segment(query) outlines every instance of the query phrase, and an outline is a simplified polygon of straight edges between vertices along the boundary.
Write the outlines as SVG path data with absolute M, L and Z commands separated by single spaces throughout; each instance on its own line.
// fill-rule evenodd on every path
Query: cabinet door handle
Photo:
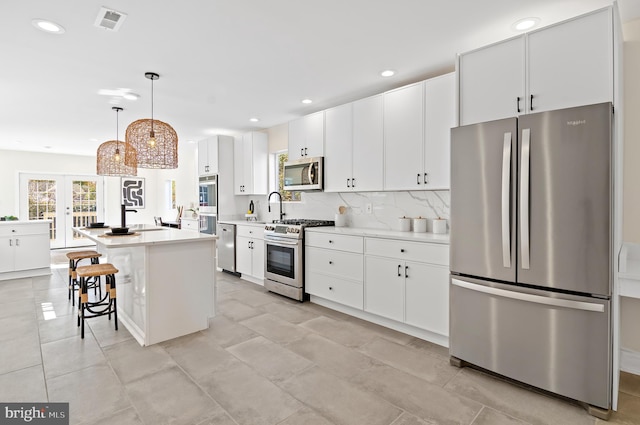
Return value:
M 9 239 L 9 246 L 13 246 L 12 239 Z
M 329 264 L 331 265 L 334 263 L 331 261 L 329 261 Z
M 329 289 L 331 292 L 333 289 L 333 287 L 330 286 Z
M 329 240 L 329 243 L 331 244 L 334 242 L 331 240 Z
M 19 246 L 19 239 L 16 239 L 16 246 Z
M 356 186 L 356 179 L 354 178 L 352 178 L 352 188 L 355 188 Z
M 400 251 L 402 253 L 404 253 L 405 251 L 402 247 Z
M 352 180 L 348 178 L 347 181 L 347 188 L 348 188 L 352 187 L 350 185 L 350 180 Z
M 429 180 L 428 182 L 428 173 L 424 173 L 423 180 L 425 185 L 428 184 Z
M 532 93 L 530 96 L 530 110 L 532 111 L 534 110 L 533 103 L 534 96 Z
M 401 275 L 401 271 L 400 273 L 401 267 L 401 265 L 398 265 L 397 268 L 397 276 L 400 277 Z
M 406 278 L 410 277 L 408 275 L 408 266 L 405 266 L 405 278 Z
M 304 155 L 307 156 L 308 155 L 306 146 L 304 149 Z
M 419 186 L 420 183 L 420 176 L 421 176 L 419 172 L 417 175 L 417 179 L 416 181 Z
M 301 156 L 304 156 L 304 150 L 305 149 L 301 148 L 301 153 L 300 151 Z
M 520 110 L 520 104 L 521 98 L 519 97 L 516 98 L 517 113 L 518 113 L 522 112 Z

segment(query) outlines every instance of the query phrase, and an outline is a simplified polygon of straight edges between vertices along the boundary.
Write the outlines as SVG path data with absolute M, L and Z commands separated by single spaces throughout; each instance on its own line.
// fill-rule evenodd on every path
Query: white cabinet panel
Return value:
M 14 261 L 15 253 L 14 238 L 10 237 L 0 237 L 0 273 L 9 272 L 14 270 Z
M 424 120 L 425 124 L 424 141 L 424 172 L 423 177 L 424 189 L 434 190 L 439 189 L 450 189 L 450 129 L 456 125 L 455 74 L 452 73 L 425 81 L 424 85 L 425 91 L 425 97 Z
M 234 144 L 234 193 L 238 195 L 267 195 L 268 168 L 268 140 L 266 134 L 258 132 L 249 132 L 235 139 Z
M 219 174 L 218 159 L 218 140 L 216 136 L 212 138 L 206 139 L 198 142 L 198 172 L 199 176 Z
M 363 255 L 334 250 L 311 247 L 307 247 L 305 252 L 306 258 L 305 267 L 311 272 L 332 275 L 348 279 L 356 280 L 361 282 L 363 279 Z
M 465 125 L 515 116 L 525 111 L 525 44 L 524 35 L 498 43 L 484 48 L 460 55 L 459 60 L 459 91 L 460 125 Z M 520 102 L 518 107 L 518 98 Z
M 327 233 L 307 232 L 305 235 L 305 246 L 310 246 L 357 253 L 363 253 L 363 237 L 359 236 L 352 236 Z
M 244 237 L 237 236 L 236 237 L 236 269 L 238 273 L 244 274 L 253 275 L 252 271 L 253 259 L 253 253 L 251 249 L 251 243 L 252 239 Z
M 385 161 L 384 172 L 385 190 L 406 190 L 423 188 L 422 180 L 423 168 L 423 83 L 417 83 L 388 92 L 384 94 L 384 153 Z
M 264 243 L 264 232 L 261 227 L 252 226 L 236 225 L 236 271 L 242 274 L 252 276 L 261 280 L 264 279 L 264 258 L 265 254 Z
M 304 157 L 314 157 L 323 156 L 324 152 L 324 110 L 316 113 L 305 116 L 293 121 L 289 122 L 288 145 L 288 149 L 289 159 L 298 159 Z
M 325 147 L 324 170 L 324 190 L 328 192 L 342 192 L 351 190 L 351 182 L 353 175 L 352 165 L 353 161 L 352 112 L 352 103 L 325 110 Z
M 14 270 L 18 271 L 41 268 L 50 266 L 50 249 L 49 234 L 43 234 L 35 235 L 22 235 L 14 238 L 15 248 L 15 255 Z
M 260 239 L 253 239 L 253 242 L 251 246 L 252 250 L 252 275 L 260 279 L 264 279 L 265 275 L 265 251 L 264 240 Z
M 405 320 L 408 324 L 443 335 L 448 335 L 449 331 L 448 319 L 449 315 L 449 271 L 446 267 L 410 262 L 406 262 L 406 291 Z
M 404 319 L 404 273 L 402 262 L 385 258 L 377 258 L 366 256 L 365 261 L 365 297 L 364 310 L 385 317 L 402 322 Z
M 383 95 L 378 95 L 353 102 L 353 168 L 351 185 L 353 191 L 380 191 L 384 189 L 383 164 L 384 151 L 383 112 Z
M 613 101 L 613 35 L 611 9 L 606 9 L 528 34 L 529 80 L 529 111 L 534 112 L 552 110 L 576 106 Z
M 305 289 L 307 293 L 348 306 L 358 309 L 363 309 L 363 284 L 333 276 L 324 275 L 311 272 L 313 273 L 306 273 Z

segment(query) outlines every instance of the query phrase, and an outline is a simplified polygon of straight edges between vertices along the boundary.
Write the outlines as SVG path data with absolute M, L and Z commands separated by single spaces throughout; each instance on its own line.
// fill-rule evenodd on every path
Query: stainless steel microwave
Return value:
M 305 158 L 289 161 L 284 164 L 284 189 L 292 191 L 300 191 L 323 190 L 323 157 L 312 157 L 310 158 Z

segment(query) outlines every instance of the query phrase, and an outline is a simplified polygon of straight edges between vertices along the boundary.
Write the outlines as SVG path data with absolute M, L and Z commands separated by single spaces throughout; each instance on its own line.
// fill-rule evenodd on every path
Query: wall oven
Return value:
M 305 158 L 289 161 L 284 164 L 284 189 L 292 191 L 300 191 L 323 190 L 323 157 L 315 157 L 313 158 Z
M 217 214 L 217 203 L 218 199 L 217 182 L 218 178 L 217 174 L 212 176 L 203 176 L 199 178 L 199 209 L 200 213 L 213 214 Z

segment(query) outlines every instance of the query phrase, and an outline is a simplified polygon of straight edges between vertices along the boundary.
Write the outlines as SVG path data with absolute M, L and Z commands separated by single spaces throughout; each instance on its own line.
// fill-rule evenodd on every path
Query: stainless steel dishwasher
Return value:
M 219 230 L 218 234 L 219 238 L 218 251 L 218 266 L 225 271 L 233 273 L 236 273 L 235 242 L 236 230 L 236 226 L 233 224 L 220 223 L 219 226 Z

